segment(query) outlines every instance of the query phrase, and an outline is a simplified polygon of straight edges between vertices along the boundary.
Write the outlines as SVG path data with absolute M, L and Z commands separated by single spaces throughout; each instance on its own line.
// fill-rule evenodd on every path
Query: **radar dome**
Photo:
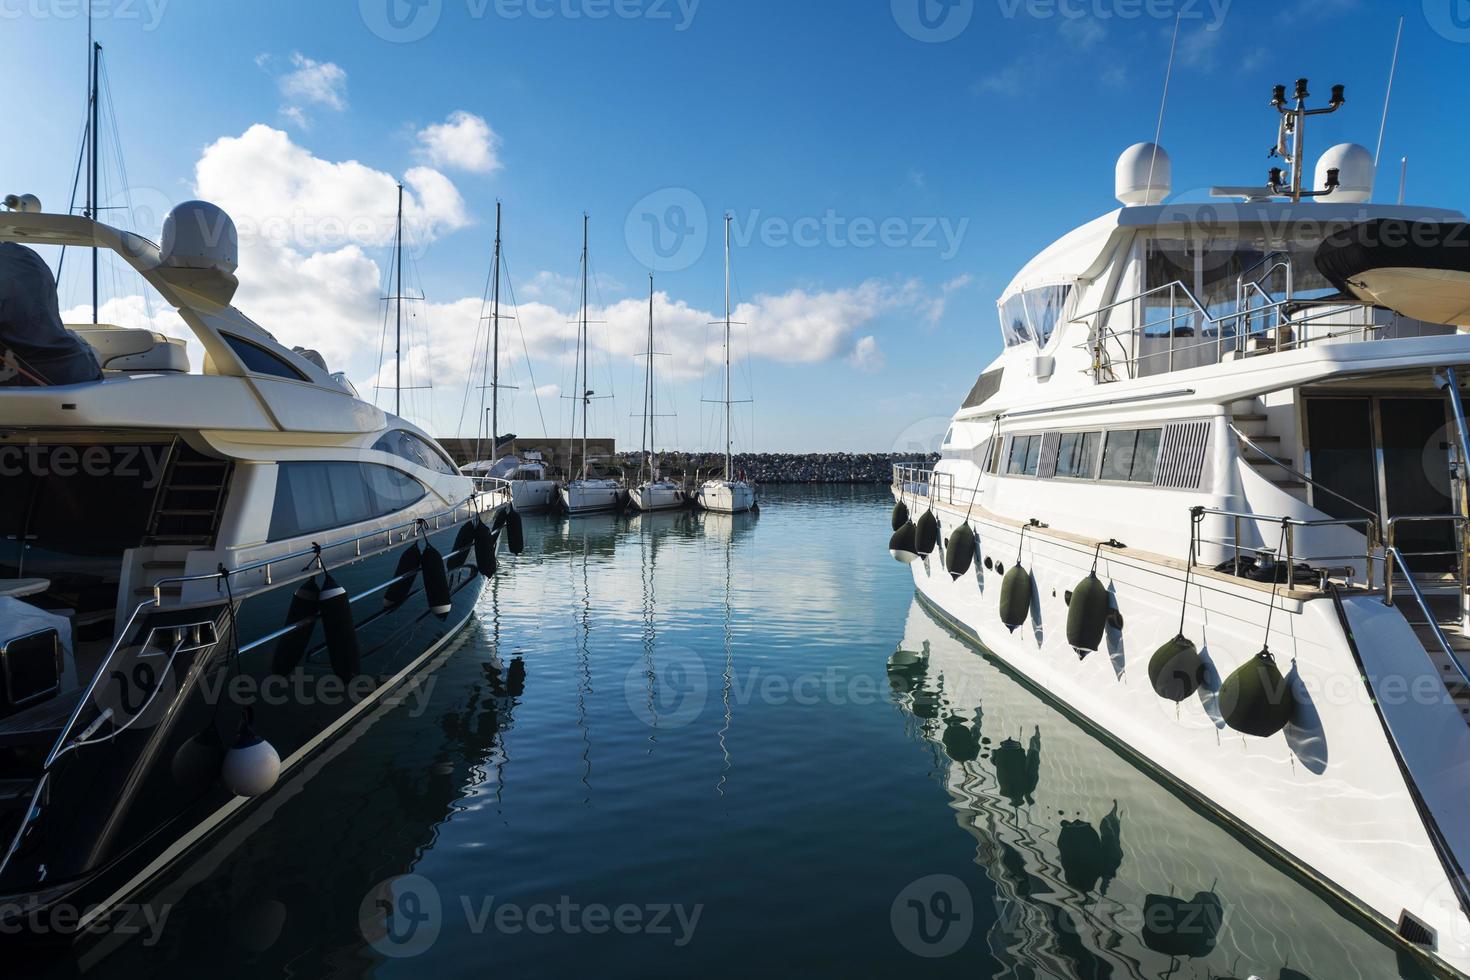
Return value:
M 222 209 L 210 203 L 201 201 L 186 201 L 173 208 L 164 220 L 160 250 L 163 265 L 176 268 L 210 270 L 232 275 L 238 267 L 238 236 L 234 222 Z
M 18 195 L 6 195 L 3 202 L 6 207 L 13 211 L 28 213 L 42 212 L 41 200 L 33 194 L 26 193 Z
M 1327 187 L 1327 170 L 1335 168 L 1339 171 L 1339 186 L 1330 196 L 1320 199 L 1328 203 L 1365 203 L 1370 200 L 1375 180 L 1375 167 L 1372 155 L 1365 147 L 1354 143 L 1343 143 L 1331 147 L 1322 154 L 1316 165 L 1313 189 L 1317 190 Z
M 1141 142 L 1127 148 L 1117 161 L 1115 176 L 1115 196 L 1125 207 L 1163 203 L 1172 190 L 1172 170 L 1170 157 L 1163 148 L 1152 142 Z

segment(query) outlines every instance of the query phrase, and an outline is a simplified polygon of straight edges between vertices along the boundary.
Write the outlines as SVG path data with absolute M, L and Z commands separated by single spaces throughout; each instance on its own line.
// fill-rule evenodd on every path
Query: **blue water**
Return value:
M 1377 978 L 1421 972 L 1334 905 L 1207 821 L 940 627 L 915 602 L 908 572 L 886 555 L 889 498 L 878 488 L 769 488 L 758 518 L 684 514 L 636 518 L 530 519 L 526 556 L 505 560 L 462 644 L 395 707 L 375 713 L 186 864 L 140 896 L 161 928 L 98 937 L 58 959 L 53 972 L 193 976 L 772 976 L 1149 977 Z M 1168 895 L 1216 895 L 1220 914 L 1174 946 L 1145 915 Z M 923 668 L 890 677 L 885 663 L 902 644 L 928 654 Z

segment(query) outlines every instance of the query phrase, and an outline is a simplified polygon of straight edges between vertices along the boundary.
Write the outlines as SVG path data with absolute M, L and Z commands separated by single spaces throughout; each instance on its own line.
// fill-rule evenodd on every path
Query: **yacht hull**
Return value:
M 749 512 L 756 505 L 756 492 L 752 485 L 743 481 L 712 481 L 701 486 L 698 492 L 697 499 L 699 506 L 705 510 L 717 513 L 735 514 Z
M 200 652 L 192 663 L 180 662 L 169 681 L 179 684 L 166 716 L 137 725 L 121 734 L 107 750 L 80 750 L 58 762 L 27 839 L 39 842 L 19 848 L 0 881 L 0 940 L 29 945 L 64 943 L 120 925 L 116 916 L 129 914 L 129 898 L 239 815 L 285 790 L 292 773 L 374 706 L 396 692 L 410 689 L 422 667 L 457 640 L 471 617 L 483 586 L 470 548 L 463 563 L 450 571 L 451 609 L 443 618 L 431 613 L 419 578 L 409 593 L 391 607 L 375 593 L 355 603 L 353 613 L 361 651 L 360 674 L 343 681 L 333 669 L 320 625 L 315 625 L 303 662 L 286 677 L 273 673 L 276 642 L 259 642 L 280 630 L 301 576 L 240 600 L 236 612 L 242 657 L 233 656 L 234 641 L 227 638 Z M 254 731 L 271 743 L 281 759 L 280 778 L 271 790 L 253 799 L 234 795 L 213 775 L 198 781 L 186 779 L 179 760 L 186 745 L 213 726 L 227 748 L 245 706 L 251 710 Z M 395 576 L 402 544 L 332 571 L 335 578 L 355 595 Z M 453 556 L 458 527 L 449 526 L 429 537 L 444 555 Z M 221 638 L 230 637 L 230 618 L 222 603 L 217 619 Z
M 678 509 L 684 507 L 687 502 L 687 498 L 682 488 L 672 484 L 646 484 L 630 490 L 630 501 L 633 507 L 644 512 Z
M 574 484 L 560 488 L 560 498 L 565 512 L 574 515 L 612 511 L 622 508 L 625 498 L 625 493 L 621 488 L 614 485 L 600 485 L 586 486 Z
M 522 481 L 516 480 L 509 483 L 516 510 L 523 512 L 535 512 L 551 508 L 558 501 L 559 485 L 554 481 Z
M 977 540 L 975 562 L 958 580 L 945 569 L 944 541 L 967 518 L 964 510 L 936 504 L 940 547 L 909 565 L 919 596 L 933 612 L 1134 759 L 1144 770 L 1177 788 L 1374 922 L 1400 935 L 1407 917 L 1431 928 L 1436 959 L 1462 973 L 1470 969 L 1470 932 L 1454 867 L 1454 839 L 1463 832 L 1430 812 L 1457 792 L 1449 774 L 1470 752 L 1464 722 L 1451 699 L 1411 704 L 1413 722 L 1389 715 L 1387 683 L 1441 683 L 1427 660 L 1407 658 L 1404 646 L 1383 646 L 1382 596 L 1350 598 L 1340 615 L 1331 596 L 1280 595 L 1270 627 L 1270 646 L 1298 702 L 1292 722 L 1283 732 L 1262 739 L 1227 728 L 1218 699 L 1221 681 L 1259 653 L 1266 635 L 1271 590 L 1196 577 L 1191 584 L 1184 634 L 1199 644 L 1207 670 L 1199 692 L 1178 705 L 1155 694 L 1147 669 L 1152 652 L 1178 634 L 1184 585 L 1180 568 L 1105 549 L 1097 568 L 1116 614 L 1098 651 L 1079 656 L 1067 640 L 1068 600 L 1092 567 L 1095 547 L 1073 536 L 1028 530 L 1022 542 L 1020 523 L 978 512 L 968 515 Z M 1012 632 L 1000 618 L 1003 571 L 1020 564 L 1034 583 L 1026 620 Z

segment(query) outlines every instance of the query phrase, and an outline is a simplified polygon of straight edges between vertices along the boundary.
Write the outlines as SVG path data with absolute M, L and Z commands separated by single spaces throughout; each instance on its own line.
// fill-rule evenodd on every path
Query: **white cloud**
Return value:
M 290 106 L 305 107 L 309 106 L 341 112 L 347 108 L 347 72 L 333 62 L 319 62 L 294 51 L 289 58 L 293 69 L 280 76 L 277 81 L 280 92 Z
M 1064 17 L 1057 31 L 1065 41 L 1076 48 L 1086 50 L 1095 46 L 1105 38 L 1106 32 L 1102 24 L 1094 17 L 1081 16 L 1083 17 Z
M 418 132 L 417 137 L 420 145 L 416 151 L 420 158 L 433 165 L 476 173 L 491 173 L 503 167 L 498 155 L 500 139 L 483 118 L 463 110 L 452 112 L 445 122 L 430 125 Z
M 866 373 L 874 373 L 882 369 L 884 362 L 884 358 L 875 337 L 870 334 L 859 339 L 848 357 L 848 361 L 857 369 Z

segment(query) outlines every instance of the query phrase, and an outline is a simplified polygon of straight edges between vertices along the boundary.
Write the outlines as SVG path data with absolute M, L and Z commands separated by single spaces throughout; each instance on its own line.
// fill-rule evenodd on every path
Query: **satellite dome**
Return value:
M 1142 142 L 1133 145 L 1124 151 L 1117 161 L 1115 176 L 1115 196 L 1125 207 L 1163 203 L 1172 190 L 1172 170 L 1170 157 L 1163 148 L 1152 142 Z
M 164 220 L 160 251 L 163 265 L 176 268 L 210 270 L 232 275 L 238 267 L 238 236 L 234 222 L 222 209 L 210 203 L 201 201 L 186 201 L 173 208 Z
M 1339 186 L 1332 194 L 1321 199 L 1328 203 L 1366 203 L 1371 199 L 1376 171 L 1372 155 L 1365 147 L 1354 143 L 1341 143 L 1327 149 L 1318 160 L 1315 171 L 1313 190 L 1325 189 L 1328 169 L 1336 168 L 1339 172 Z

